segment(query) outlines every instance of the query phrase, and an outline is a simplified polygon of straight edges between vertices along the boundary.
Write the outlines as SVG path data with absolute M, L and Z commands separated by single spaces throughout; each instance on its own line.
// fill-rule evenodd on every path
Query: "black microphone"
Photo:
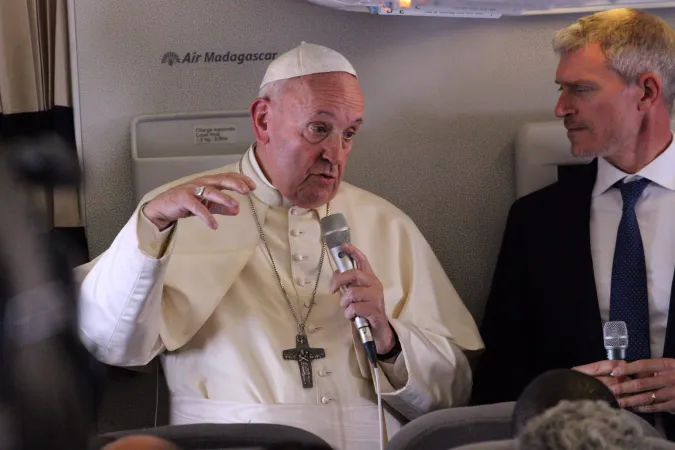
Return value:
M 604 324 L 603 329 L 604 344 L 607 354 L 607 360 L 625 360 L 626 356 L 626 350 L 628 346 L 628 335 L 627 326 L 624 321 L 609 321 Z
M 336 213 L 325 217 L 320 221 L 322 234 L 327 247 L 332 258 L 341 273 L 354 269 L 355 265 L 351 257 L 342 251 L 341 246 L 346 243 L 351 243 L 350 232 L 346 219 L 342 214 Z M 377 368 L 377 353 L 375 344 L 372 335 L 370 325 L 366 319 L 358 316 L 354 320 L 368 358 L 373 366 Z M 340 288 L 344 292 L 344 285 Z

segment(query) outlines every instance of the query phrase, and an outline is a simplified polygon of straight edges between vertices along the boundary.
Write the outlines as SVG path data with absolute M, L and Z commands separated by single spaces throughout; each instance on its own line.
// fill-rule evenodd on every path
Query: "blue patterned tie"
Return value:
M 621 191 L 623 202 L 623 210 L 617 234 L 613 263 L 611 283 L 610 306 L 610 321 L 625 321 L 627 325 L 629 342 L 626 358 L 629 361 L 651 358 L 650 344 L 648 294 L 645 258 L 641 235 L 634 207 L 650 180 L 643 178 L 639 180 L 625 183 L 621 181 L 614 185 Z

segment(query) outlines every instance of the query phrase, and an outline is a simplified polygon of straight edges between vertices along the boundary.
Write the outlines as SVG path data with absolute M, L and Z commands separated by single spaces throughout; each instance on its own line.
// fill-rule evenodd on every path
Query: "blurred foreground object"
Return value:
M 96 377 L 99 366 L 78 339 L 76 293 L 71 272 L 62 255 L 44 231 L 44 222 L 29 194 L 33 188 L 49 188 L 77 185 L 80 179 L 76 155 L 66 143 L 53 135 L 45 135 L 0 140 L 0 285 L 0 450 L 47 449 L 84 449 L 95 432 L 97 398 Z

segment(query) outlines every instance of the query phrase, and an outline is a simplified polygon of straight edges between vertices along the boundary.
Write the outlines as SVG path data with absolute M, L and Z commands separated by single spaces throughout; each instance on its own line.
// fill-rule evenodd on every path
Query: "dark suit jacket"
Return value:
M 597 160 L 589 164 L 569 167 L 559 173 L 559 181 L 517 200 L 510 210 L 494 277 L 481 328 L 485 349 L 475 370 L 472 404 L 482 404 L 515 401 L 527 384 L 540 374 L 553 368 L 568 368 L 606 359 L 593 268 L 590 239 L 590 218 L 591 198 L 597 171 Z M 669 308 L 664 357 L 675 357 L 675 324 L 673 308 Z M 671 440 L 675 439 L 675 416 L 666 414 L 666 430 Z M 671 306 L 675 291 L 671 288 Z

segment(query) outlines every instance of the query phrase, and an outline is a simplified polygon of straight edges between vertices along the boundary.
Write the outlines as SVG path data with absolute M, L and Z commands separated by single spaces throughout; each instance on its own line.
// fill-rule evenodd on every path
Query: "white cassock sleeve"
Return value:
M 387 380 L 393 389 L 399 389 L 404 387 L 408 380 L 408 374 L 404 362 L 400 362 L 405 358 L 397 358 L 394 363 L 380 361 L 378 364 L 381 370 L 387 378 Z
M 383 274 L 380 278 L 385 288 L 385 303 L 390 323 L 398 335 L 402 350 L 393 364 L 380 362 L 379 366 L 384 376 L 379 377 L 384 400 L 407 418 L 411 420 L 434 410 L 466 405 L 470 398 L 472 386 L 472 372 L 467 354 L 479 354 L 483 349 L 483 343 L 473 317 L 465 306 L 429 245 L 412 221 L 406 220 L 398 224 L 390 222 L 387 226 L 376 227 L 381 234 L 385 230 L 393 230 L 389 241 L 396 242 L 397 254 L 382 252 L 386 257 L 373 256 L 377 263 L 373 266 L 375 271 Z
M 79 316 L 81 338 L 90 351 L 104 363 L 120 366 L 142 366 L 149 362 L 164 349 L 159 334 L 161 315 L 162 287 L 167 264 L 172 250 L 174 226 L 160 232 L 138 209 L 107 250 L 92 262 L 75 269 L 75 275 L 80 283 Z
M 380 362 L 379 366 L 385 377 L 380 377 L 380 388 L 383 395 L 383 399 L 408 419 L 412 420 L 434 410 L 466 405 L 470 397 L 472 384 L 472 375 L 469 362 L 462 350 L 453 343 L 449 343 L 450 351 L 445 354 L 446 361 L 439 360 L 435 364 L 439 366 L 445 362 L 444 373 L 435 369 L 430 368 L 424 373 L 419 371 L 416 378 L 411 378 L 408 369 L 408 365 L 417 364 L 423 370 L 421 364 L 425 357 L 432 357 L 431 351 L 426 355 L 416 355 L 413 361 L 402 352 L 393 364 Z M 430 344 L 418 340 L 424 337 L 416 333 L 410 339 L 419 342 L 406 346 L 417 348 Z M 406 348 L 402 341 L 402 349 Z

